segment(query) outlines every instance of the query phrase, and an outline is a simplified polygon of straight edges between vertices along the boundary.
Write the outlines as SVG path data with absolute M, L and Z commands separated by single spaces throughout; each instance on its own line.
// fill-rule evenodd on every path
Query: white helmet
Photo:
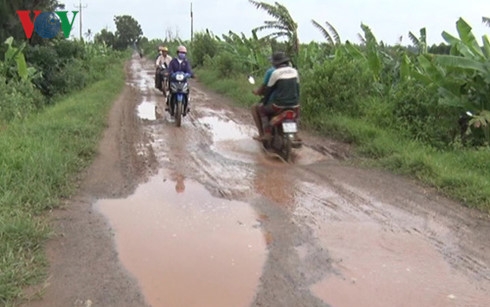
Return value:
M 185 46 L 182 45 L 178 47 L 177 50 L 178 53 L 187 53 L 187 50 Z

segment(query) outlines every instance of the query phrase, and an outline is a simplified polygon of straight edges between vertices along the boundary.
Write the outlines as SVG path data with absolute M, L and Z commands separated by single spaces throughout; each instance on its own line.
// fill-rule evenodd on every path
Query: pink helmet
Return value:
M 177 50 L 178 53 L 187 53 L 187 50 L 185 46 L 182 45 L 178 47 Z

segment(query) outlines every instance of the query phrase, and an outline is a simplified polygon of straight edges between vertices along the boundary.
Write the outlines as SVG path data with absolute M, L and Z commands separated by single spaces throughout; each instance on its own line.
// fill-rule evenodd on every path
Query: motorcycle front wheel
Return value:
M 175 101 L 175 106 L 174 104 L 175 112 L 175 122 L 177 127 L 179 127 L 181 126 L 182 114 L 182 108 L 183 104 L 177 101 Z

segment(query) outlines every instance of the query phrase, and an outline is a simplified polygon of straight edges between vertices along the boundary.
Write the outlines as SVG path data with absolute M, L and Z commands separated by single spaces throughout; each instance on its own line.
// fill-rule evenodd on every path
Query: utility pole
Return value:
M 193 38 L 193 17 L 192 2 L 190 4 L 190 9 L 191 25 L 191 44 L 192 46 Z
M 79 1 L 79 6 L 75 6 L 79 11 L 79 32 L 80 40 L 82 40 L 82 10 L 88 6 L 86 5 L 82 6 L 81 1 L 81 0 Z

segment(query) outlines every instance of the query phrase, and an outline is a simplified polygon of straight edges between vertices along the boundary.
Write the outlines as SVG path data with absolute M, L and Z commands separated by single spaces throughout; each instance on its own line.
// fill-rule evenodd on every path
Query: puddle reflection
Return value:
M 138 106 L 137 109 L 138 116 L 142 119 L 152 120 L 156 120 L 157 119 L 156 108 L 155 104 L 144 99 Z
M 233 140 L 250 139 L 253 135 L 253 131 L 252 127 L 240 125 L 231 120 L 227 119 L 226 120 L 215 116 L 207 116 L 199 118 L 199 122 L 205 126 L 208 127 L 212 134 L 214 142 Z
M 115 233 L 116 242 L 122 264 L 138 279 L 148 303 L 155 307 L 160 306 L 214 306 L 247 306 L 252 302 L 267 253 L 264 238 L 259 227 L 255 213 L 246 203 L 215 198 L 200 184 L 186 179 L 182 174 L 175 174 L 168 180 L 162 179 L 162 175 L 153 177 L 149 182 L 141 185 L 131 197 L 121 200 L 100 200 L 94 206 L 107 217 Z

